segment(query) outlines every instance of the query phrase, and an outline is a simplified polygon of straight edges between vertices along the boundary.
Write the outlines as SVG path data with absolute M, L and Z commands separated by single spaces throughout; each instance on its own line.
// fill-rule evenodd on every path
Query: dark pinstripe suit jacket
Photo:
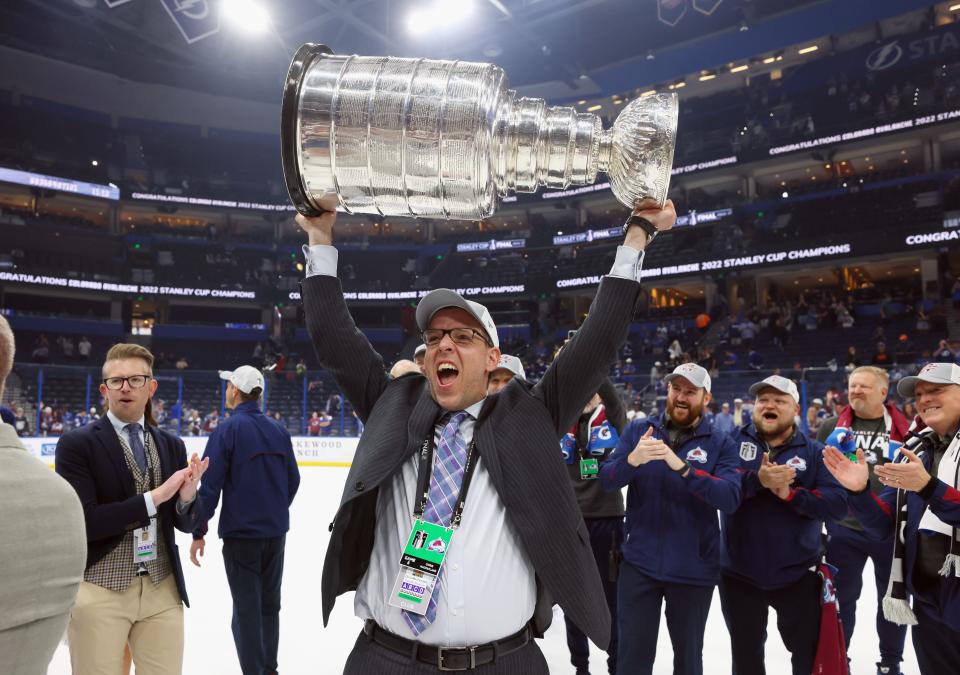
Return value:
M 626 337 L 641 287 L 636 281 L 604 277 L 585 323 L 535 387 L 514 379 L 501 393 L 488 397 L 477 421 L 475 440 L 485 466 L 534 567 L 537 577 L 538 599 L 533 623 L 541 634 L 550 624 L 553 601 L 602 649 L 608 646 L 611 620 L 587 534 L 558 446 L 559 438 L 576 421 L 584 405 L 599 388 Z M 381 359 L 355 325 L 344 302 L 338 278 L 320 275 L 307 278 L 301 288 L 308 328 L 322 366 L 331 371 L 365 425 L 334 522 L 322 573 L 322 607 L 325 626 L 338 595 L 356 588 L 368 568 L 374 539 L 376 504 L 379 487 L 394 476 L 419 447 L 443 412 L 431 396 L 426 378 L 415 374 L 390 381 Z

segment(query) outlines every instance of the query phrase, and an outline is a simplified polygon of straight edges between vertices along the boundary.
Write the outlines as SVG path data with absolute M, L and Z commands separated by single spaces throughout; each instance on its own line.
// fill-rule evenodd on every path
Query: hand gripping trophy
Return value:
M 604 130 L 597 115 L 577 113 L 572 107 L 548 106 L 543 99 L 520 97 L 508 87 L 505 71 L 495 65 L 460 61 L 335 55 L 325 45 L 307 44 L 298 49 L 289 69 L 283 93 L 281 130 L 282 162 L 287 187 L 296 209 L 309 217 L 334 209 L 350 213 L 466 220 L 478 220 L 493 214 L 500 198 L 519 192 L 534 192 L 541 186 L 560 189 L 595 183 L 600 172 L 606 173 L 615 197 L 630 209 L 638 199 L 653 198 L 662 206 L 667 197 L 675 144 L 678 109 L 676 94 L 656 94 L 633 100 L 623 109 L 610 130 Z

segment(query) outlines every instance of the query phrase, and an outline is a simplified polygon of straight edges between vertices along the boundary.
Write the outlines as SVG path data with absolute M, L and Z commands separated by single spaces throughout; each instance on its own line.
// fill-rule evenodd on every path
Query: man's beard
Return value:
M 675 401 L 672 402 L 668 400 L 667 405 L 667 414 L 671 421 L 682 426 L 689 426 L 701 416 L 703 404 L 690 404 L 688 408 L 679 407 Z M 678 418 L 678 411 L 680 416 L 684 416 L 682 420 Z
M 775 427 L 770 430 L 761 423 L 767 421 L 762 418 L 763 415 L 755 414 L 753 419 L 755 427 L 763 434 L 770 437 L 776 437 L 794 426 L 794 421 L 792 417 L 790 419 L 783 421 L 778 420 Z

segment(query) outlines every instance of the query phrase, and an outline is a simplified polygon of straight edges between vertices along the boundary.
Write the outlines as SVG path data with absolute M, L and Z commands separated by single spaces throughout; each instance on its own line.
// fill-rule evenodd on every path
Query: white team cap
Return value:
M 665 377 L 664 381 L 668 383 L 678 377 L 682 377 L 687 380 L 696 387 L 705 389 L 709 394 L 711 391 L 711 379 L 707 370 L 695 363 L 685 363 L 676 367 L 673 372 Z
M 496 369 L 504 369 L 509 371 L 521 381 L 526 381 L 525 372 L 522 363 L 518 357 L 502 353 Z
M 261 371 L 251 366 L 245 365 L 231 371 L 219 371 L 220 378 L 230 382 L 242 392 L 249 395 L 256 388 L 264 389 L 264 379 Z
M 914 397 L 916 384 L 920 381 L 937 384 L 953 384 L 960 385 L 960 366 L 949 363 L 929 363 L 923 367 L 917 375 L 902 378 L 897 385 L 897 390 L 900 395 L 907 397 Z
M 432 318 L 437 311 L 450 307 L 456 307 L 462 309 L 471 315 L 480 323 L 494 347 L 499 347 L 499 341 L 496 327 L 486 307 L 479 303 L 465 299 L 461 295 L 450 289 L 440 288 L 430 292 L 421 299 L 417 306 L 416 317 L 418 327 L 422 331 L 427 329 Z
M 790 379 L 777 375 L 773 375 L 752 385 L 749 389 L 749 393 L 755 397 L 759 391 L 765 388 L 773 388 L 781 392 L 789 395 L 799 404 L 800 398 L 796 384 Z

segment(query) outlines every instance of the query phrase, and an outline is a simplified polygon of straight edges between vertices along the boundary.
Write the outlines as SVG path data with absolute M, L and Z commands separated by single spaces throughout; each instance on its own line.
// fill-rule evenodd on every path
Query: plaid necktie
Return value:
M 146 453 L 141 434 L 141 428 L 139 423 L 130 423 L 123 428 L 128 432 L 130 448 L 142 473 L 145 472 L 147 467 L 146 457 Z
M 462 483 L 467 456 L 467 445 L 459 430 L 460 425 L 467 418 L 468 413 L 461 411 L 451 415 L 443 428 L 435 456 L 427 505 L 422 518 L 432 523 L 442 525 L 450 524 Z M 429 602 L 425 616 L 403 610 L 405 620 L 415 636 L 427 629 L 435 620 L 437 605 L 435 598 L 443 571 L 442 567 Z

